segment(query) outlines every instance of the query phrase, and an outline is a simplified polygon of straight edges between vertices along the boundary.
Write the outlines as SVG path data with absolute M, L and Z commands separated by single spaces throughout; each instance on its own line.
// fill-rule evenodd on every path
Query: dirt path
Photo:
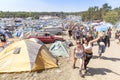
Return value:
M 88 66 L 89 68 L 88 67 L 88 72 L 85 77 L 86 78 L 81 78 L 78 73 L 78 69 L 72 70 L 71 72 L 71 76 L 69 80 L 119 80 L 120 78 L 120 53 L 119 55 L 120 51 L 120 45 L 116 44 L 115 41 L 111 41 L 111 46 L 108 48 L 106 48 L 106 52 L 105 52 L 100 60 L 98 57 L 98 53 L 97 55 L 98 47 L 99 46 L 94 46 L 93 49 L 94 55 L 90 62 Z M 79 60 L 77 63 L 77 66 L 79 66 Z
M 81 78 L 78 71 L 79 69 L 80 68 L 72 69 L 72 60 L 70 60 L 66 58 L 60 58 L 59 61 L 59 68 L 57 68 L 41 71 L 43 72 L 24 72 L 20 73 L 16 74 L 18 73 L 4 74 L 0 74 L 0 80 L 119 80 L 120 78 L 120 45 L 116 44 L 115 41 L 112 40 L 111 42 L 111 46 L 108 48 L 106 48 L 106 51 L 103 55 L 102 59 L 98 59 L 97 56 L 98 58 L 97 50 L 98 52 L 98 46 L 94 46 L 93 49 L 94 55 L 90 62 L 88 66 L 88 72 L 86 76 L 84 77 L 86 78 Z M 76 66 L 79 67 L 79 62 L 78 60 Z M 70 49 L 73 50 L 73 47 Z

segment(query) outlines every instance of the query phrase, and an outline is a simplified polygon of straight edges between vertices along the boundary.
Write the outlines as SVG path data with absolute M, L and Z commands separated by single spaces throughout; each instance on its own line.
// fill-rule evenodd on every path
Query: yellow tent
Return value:
M 39 44 L 32 41 L 25 39 L 27 40 L 24 40 L 18 41 L 10 45 L 1 52 L 0 53 L 0 73 L 7 72 L 15 72 L 28 71 L 32 71 L 44 69 L 57 67 L 56 62 L 56 60 L 51 54 L 48 50 L 46 46 L 44 45 Z

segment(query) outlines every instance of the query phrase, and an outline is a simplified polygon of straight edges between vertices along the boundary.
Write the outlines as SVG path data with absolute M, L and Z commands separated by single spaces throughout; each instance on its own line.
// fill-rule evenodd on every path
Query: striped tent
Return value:
M 51 55 L 49 51 L 46 47 L 45 45 L 42 45 L 26 39 L 27 40 L 23 40 L 16 42 L 14 42 L 14 43 L 10 45 L 1 52 L 0 53 L 0 73 L 7 72 L 14 72 L 29 71 L 34 71 L 44 69 L 57 67 L 56 63 L 56 59 Z

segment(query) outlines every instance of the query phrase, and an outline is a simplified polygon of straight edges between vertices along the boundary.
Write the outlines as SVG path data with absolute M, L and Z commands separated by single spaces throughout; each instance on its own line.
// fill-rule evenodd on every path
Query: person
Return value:
M 69 37 L 71 40 L 72 34 L 72 30 L 70 29 L 68 31 Z
M 75 35 L 76 41 L 79 40 L 80 40 L 80 34 L 81 36 L 80 32 L 81 34 L 80 27 L 78 27 L 75 32 Z
M 104 54 L 106 47 L 106 46 L 110 47 L 110 38 L 108 34 L 106 35 L 104 31 L 103 31 L 100 36 L 100 39 L 98 41 L 99 49 L 98 50 L 99 58 L 101 58 L 103 52 Z
M 111 29 L 108 29 L 107 32 L 108 37 L 111 38 L 112 33 L 111 35 Z
M 0 33 L 0 37 L 1 43 L 0 41 L 1 45 L 0 45 L 3 49 L 6 42 L 6 36 L 5 35 Z
M 83 30 L 82 29 L 83 37 L 85 37 L 87 36 L 87 28 L 85 26 Z
M 83 45 L 85 54 L 84 67 L 85 72 L 86 72 L 87 66 L 93 55 L 92 46 L 93 48 L 93 43 L 98 41 L 99 39 L 99 37 L 89 41 L 90 40 L 86 37 L 84 38 L 83 39 Z
M 115 39 L 119 39 L 120 35 L 120 30 L 117 30 L 115 33 Z
M 84 50 L 83 46 L 80 41 L 77 41 L 76 44 L 77 44 L 74 49 L 73 56 L 73 69 L 75 69 L 75 65 L 78 58 L 80 61 L 80 68 L 79 72 L 81 77 L 83 77 L 82 72 L 82 70 L 84 62 Z

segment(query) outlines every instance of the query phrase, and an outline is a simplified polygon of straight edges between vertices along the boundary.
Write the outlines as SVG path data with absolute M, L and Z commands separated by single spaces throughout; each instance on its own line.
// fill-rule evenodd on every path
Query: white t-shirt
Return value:
M 100 42 L 99 45 L 104 46 L 105 46 L 105 43 L 104 42 Z

